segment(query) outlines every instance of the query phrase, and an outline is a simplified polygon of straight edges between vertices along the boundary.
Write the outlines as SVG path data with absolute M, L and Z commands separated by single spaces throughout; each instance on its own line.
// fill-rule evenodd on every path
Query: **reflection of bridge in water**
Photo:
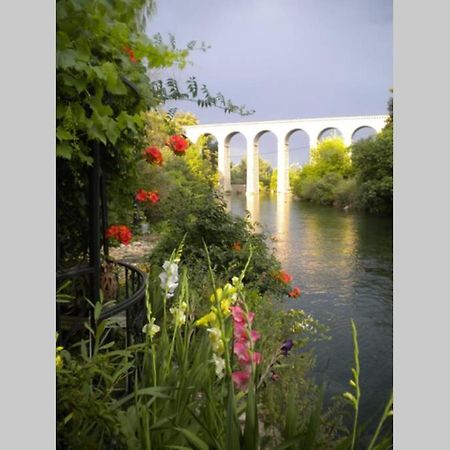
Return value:
M 337 130 L 348 147 L 352 143 L 356 132 L 364 128 L 371 128 L 377 133 L 381 131 L 384 126 L 388 115 L 374 115 L 372 116 L 357 116 L 267 121 L 253 122 L 227 123 L 186 126 L 186 136 L 195 143 L 201 136 L 208 135 L 215 137 L 218 143 L 218 165 L 220 184 L 224 191 L 228 192 L 231 188 L 230 167 L 230 141 L 233 136 L 240 133 L 247 139 L 247 171 L 246 194 L 255 194 L 259 192 L 259 141 L 262 135 L 270 131 L 277 137 L 277 166 L 278 170 L 277 193 L 289 193 L 289 140 L 292 134 L 297 131 L 303 131 L 308 135 L 310 149 L 316 146 L 326 133 L 331 130 Z

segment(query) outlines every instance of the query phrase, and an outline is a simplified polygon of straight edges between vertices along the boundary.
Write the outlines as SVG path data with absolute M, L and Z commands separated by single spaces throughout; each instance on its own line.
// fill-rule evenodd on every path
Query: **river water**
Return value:
M 360 357 L 362 394 L 361 403 L 361 421 L 369 421 L 380 415 L 392 389 L 393 299 L 392 219 L 375 217 L 335 208 L 312 205 L 281 194 L 264 194 L 249 196 L 232 194 L 228 199 L 231 212 L 237 215 L 245 215 L 248 210 L 252 220 L 260 223 L 260 227 L 269 234 L 276 254 L 284 269 L 294 277 L 293 284 L 300 286 L 303 292 L 299 299 L 286 299 L 285 306 L 289 308 L 302 308 L 328 327 L 331 340 L 316 343 L 316 365 L 313 375 L 317 382 L 326 384 L 326 403 L 334 396 L 351 389 L 348 384 L 353 364 L 353 348 L 350 319 L 353 319 L 357 327 Z

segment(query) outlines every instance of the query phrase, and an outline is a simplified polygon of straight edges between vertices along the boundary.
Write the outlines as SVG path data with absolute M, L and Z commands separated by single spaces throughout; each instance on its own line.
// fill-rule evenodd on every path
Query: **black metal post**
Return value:
M 89 206 L 89 227 L 90 235 L 89 258 L 89 264 L 92 268 L 93 272 L 90 277 L 90 284 L 91 302 L 95 304 L 99 301 L 100 297 L 100 174 L 101 170 L 100 163 L 100 150 L 98 141 L 93 143 L 93 166 L 90 171 L 90 178 L 89 189 L 90 193 Z
M 106 235 L 106 231 L 108 227 L 108 221 L 107 204 L 106 185 L 105 174 L 102 167 L 100 177 L 101 175 L 101 203 L 102 225 L 102 234 L 101 236 L 103 244 L 104 253 L 105 257 L 109 257 L 109 245 L 108 241 L 105 236 Z

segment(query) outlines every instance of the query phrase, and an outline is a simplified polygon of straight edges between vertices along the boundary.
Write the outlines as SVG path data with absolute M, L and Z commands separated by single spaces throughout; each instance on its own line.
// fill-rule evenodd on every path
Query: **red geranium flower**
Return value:
M 167 145 L 172 149 L 175 154 L 184 154 L 186 150 L 189 146 L 189 142 L 186 139 L 179 135 L 174 135 L 169 138 Z
M 111 225 L 106 231 L 105 235 L 108 239 L 112 238 L 116 240 L 120 243 L 126 245 L 130 243 L 132 238 L 132 234 L 130 229 L 124 225 Z
M 276 277 L 277 279 L 285 284 L 292 282 L 293 278 L 291 275 L 284 271 L 280 271 L 277 275 Z
M 148 193 L 143 189 L 139 189 L 137 192 L 135 197 L 136 201 L 143 202 L 147 200 L 147 197 Z
M 160 198 L 158 192 L 154 191 L 149 191 L 151 192 L 147 192 L 147 198 L 151 203 L 156 204 L 159 200 Z
M 159 165 L 162 165 L 163 161 L 163 157 L 161 151 L 158 147 L 154 146 L 150 146 L 152 147 L 147 147 L 145 150 L 144 155 L 148 163 Z
M 301 294 L 302 293 L 300 288 L 298 287 L 294 287 L 288 294 L 288 296 L 292 298 L 296 298 L 300 296 Z
M 122 244 L 127 245 L 131 242 L 132 238 L 132 234 L 131 230 L 127 227 L 123 225 L 119 227 L 119 240 Z

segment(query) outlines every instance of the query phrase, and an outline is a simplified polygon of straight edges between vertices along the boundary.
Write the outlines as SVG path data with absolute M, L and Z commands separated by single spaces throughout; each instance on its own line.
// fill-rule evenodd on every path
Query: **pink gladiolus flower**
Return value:
M 247 329 L 244 323 L 240 322 L 235 322 L 233 323 L 234 329 L 234 338 L 238 341 L 245 341 L 249 338 L 248 337 Z
M 256 330 L 252 330 L 251 332 L 251 336 L 253 343 L 254 343 L 260 339 L 261 338 L 261 334 Z
M 245 342 L 241 341 L 234 343 L 234 348 L 233 350 L 234 354 L 238 357 L 238 360 L 241 365 L 246 365 L 250 363 L 251 362 L 250 355 L 248 347 Z
M 238 389 L 245 389 L 249 380 L 251 374 L 247 371 L 237 371 L 232 373 L 232 379 Z
M 262 361 L 262 354 L 259 352 L 254 352 L 253 355 L 253 362 L 256 364 L 260 364 Z
M 234 322 L 245 323 L 246 321 L 245 313 L 240 306 L 232 306 L 230 308 Z

